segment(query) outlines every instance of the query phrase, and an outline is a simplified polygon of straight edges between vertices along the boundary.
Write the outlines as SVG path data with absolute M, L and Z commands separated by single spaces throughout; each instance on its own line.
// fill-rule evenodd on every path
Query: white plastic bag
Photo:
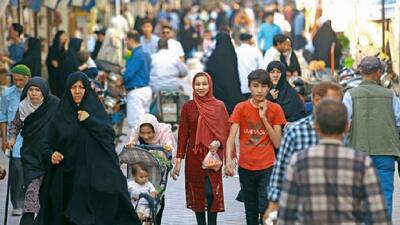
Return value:
M 202 163 L 202 168 L 205 169 L 210 169 L 216 171 L 220 170 L 222 166 L 222 161 L 218 155 L 217 152 L 213 152 L 209 151 L 204 159 Z

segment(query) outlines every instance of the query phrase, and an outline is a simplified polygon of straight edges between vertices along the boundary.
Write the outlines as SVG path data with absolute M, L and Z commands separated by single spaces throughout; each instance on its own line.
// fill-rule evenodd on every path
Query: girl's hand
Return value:
M 171 175 L 174 180 L 177 180 L 180 174 L 181 164 L 181 159 L 177 159 L 176 162 L 175 166 Z
M 213 140 L 215 141 L 211 142 L 209 146 L 208 145 L 209 151 L 210 151 L 214 153 L 215 152 L 218 150 L 221 144 L 220 143 L 218 140 Z

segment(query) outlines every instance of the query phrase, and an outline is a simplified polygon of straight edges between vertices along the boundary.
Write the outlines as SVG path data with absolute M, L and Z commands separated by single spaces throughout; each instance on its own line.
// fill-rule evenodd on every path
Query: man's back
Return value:
M 178 78 L 181 74 L 184 75 L 187 73 L 186 67 L 174 53 L 167 49 L 163 49 L 151 56 L 152 60 L 151 61 L 150 84 L 153 90 L 157 90 L 161 88 L 178 88 L 180 84 Z
M 387 213 L 383 196 L 376 173 L 371 160 L 366 154 L 343 146 L 340 141 L 331 139 L 323 139 L 319 145 L 313 147 L 306 151 L 302 151 L 297 153 L 293 156 L 287 169 L 284 187 L 280 200 L 280 220 L 278 224 L 305 224 L 309 225 L 320 224 L 390 224 L 390 220 Z
M 376 155 L 380 154 L 387 155 L 396 155 L 400 156 L 400 142 L 397 134 L 395 117 L 393 108 L 394 96 L 393 92 L 390 90 L 379 86 L 376 82 L 370 81 L 363 81 L 360 86 L 350 90 L 351 102 L 352 108 L 350 109 L 351 113 L 351 127 L 349 139 L 350 145 L 355 149 L 364 151 L 371 155 Z M 348 99 L 347 93 L 344 99 Z
M 264 63 L 262 55 L 260 51 L 256 48 L 248 44 L 242 44 L 240 47 L 236 48 L 236 50 L 238 61 L 238 68 L 239 76 L 241 84 L 241 90 L 243 94 L 246 93 L 250 93 L 250 91 L 248 87 L 247 76 L 253 71 L 257 69 L 264 69 L 267 67 Z

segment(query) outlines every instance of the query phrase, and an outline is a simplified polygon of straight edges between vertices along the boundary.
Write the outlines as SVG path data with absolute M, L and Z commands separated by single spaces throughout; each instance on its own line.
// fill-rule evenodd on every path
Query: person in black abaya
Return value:
M 184 51 L 185 57 L 185 59 L 191 58 L 193 55 L 193 50 L 195 50 L 197 46 L 197 41 L 198 37 L 196 32 L 193 26 L 192 25 L 191 20 L 187 17 L 185 17 L 183 21 L 183 25 L 179 33 L 179 40 L 181 43 Z
M 25 65 L 31 70 L 32 76 L 41 76 L 41 40 L 37 38 L 31 37 L 30 36 L 25 44 L 25 52 L 23 56 L 23 59 L 19 62 L 16 64 L 23 64 Z
M 285 66 L 287 74 L 287 79 L 288 79 L 293 76 L 301 76 L 301 68 L 296 55 L 292 47 L 291 40 L 289 39 L 287 39 L 287 47 L 283 53 L 281 53 L 280 60 Z
M 322 26 L 319 28 L 312 41 L 314 48 L 313 60 L 323 60 L 325 63 L 328 69 L 331 65 L 331 47 L 334 42 L 335 44 L 334 52 L 335 64 L 335 69 L 338 69 L 341 56 L 341 51 L 342 47 L 339 42 L 336 34 L 333 30 L 329 19 L 328 21 L 324 22 Z
M 304 104 L 296 92 L 289 83 L 286 78 L 286 72 L 285 67 L 283 63 L 279 61 L 271 61 L 267 67 L 267 71 L 273 84 L 273 86 L 267 96 L 267 99 L 273 102 L 277 103 L 282 107 L 287 121 L 292 122 L 296 121 L 308 115 L 307 114 Z
M 49 85 L 52 93 L 58 96 L 61 96 L 59 84 L 58 85 L 59 76 L 61 76 L 60 67 L 61 62 L 64 60 L 66 54 L 65 45 L 68 39 L 66 34 L 64 30 L 59 30 L 56 34 L 50 47 L 48 51 L 48 55 L 46 60 L 47 70 L 48 68 L 49 81 Z
M 64 57 L 62 57 L 60 67 L 60 76 L 58 76 L 58 90 L 57 95 L 61 98 L 65 92 L 65 86 L 68 75 L 76 71 L 78 71 L 78 68 L 80 65 L 78 58 L 76 57 L 78 52 L 80 51 L 82 42 L 82 39 L 74 38 L 70 38 L 66 50 Z
M 50 148 L 46 155 L 47 160 L 53 164 L 46 176 L 41 191 L 41 209 L 35 222 L 36 225 L 137 225 L 141 224 L 131 203 L 127 187 L 127 181 L 119 167 L 119 163 L 114 144 L 114 131 L 101 102 L 91 88 L 87 76 L 81 72 L 74 72 L 68 76 L 65 94 L 61 100 L 55 116 L 49 125 L 49 134 L 47 138 Z
M 231 114 L 236 104 L 243 100 L 243 97 L 241 92 L 238 71 L 238 65 L 237 56 L 229 34 L 225 32 L 219 32 L 216 37 L 216 46 L 209 59 L 206 64 L 206 72 L 212 77 L 213 83 L 214 96 L 218 99 L 224 102 L 225 105 L 229 114 Z
M 20 131 L 23 138 L 23 142 L 21 150 L 22 165 L 23 169 L 25 190 L 25 194 L 23 214 L 19 225 L 32 225 L 35 213 L 38 213 L 40 207 L 39 200 L 39 191 L 42 180 L 46 170 L 45 164 L 43 162 L 43 153 L 47 151 L 48 147 L 46 140 L 49 122 L 53 116 L 57 108 L 59 100 L 58 98 L 49 94 L 49 89 L 46 81 L 41 78 L 37 77 L 31 79 L 24 88 L 21 97 L 21 101 L 15 118 L 10 127 L 9 131 L 11 138 L 10 145 L 15 145 L 15 138 Z

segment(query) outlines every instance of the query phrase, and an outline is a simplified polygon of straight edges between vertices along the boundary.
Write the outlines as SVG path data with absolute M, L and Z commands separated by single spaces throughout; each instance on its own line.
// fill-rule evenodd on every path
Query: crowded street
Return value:
M 0 224 L 9 225 L 297 225 L 400 225 L 400 0 L 103 0 L 1 0 L 0 8 Z

